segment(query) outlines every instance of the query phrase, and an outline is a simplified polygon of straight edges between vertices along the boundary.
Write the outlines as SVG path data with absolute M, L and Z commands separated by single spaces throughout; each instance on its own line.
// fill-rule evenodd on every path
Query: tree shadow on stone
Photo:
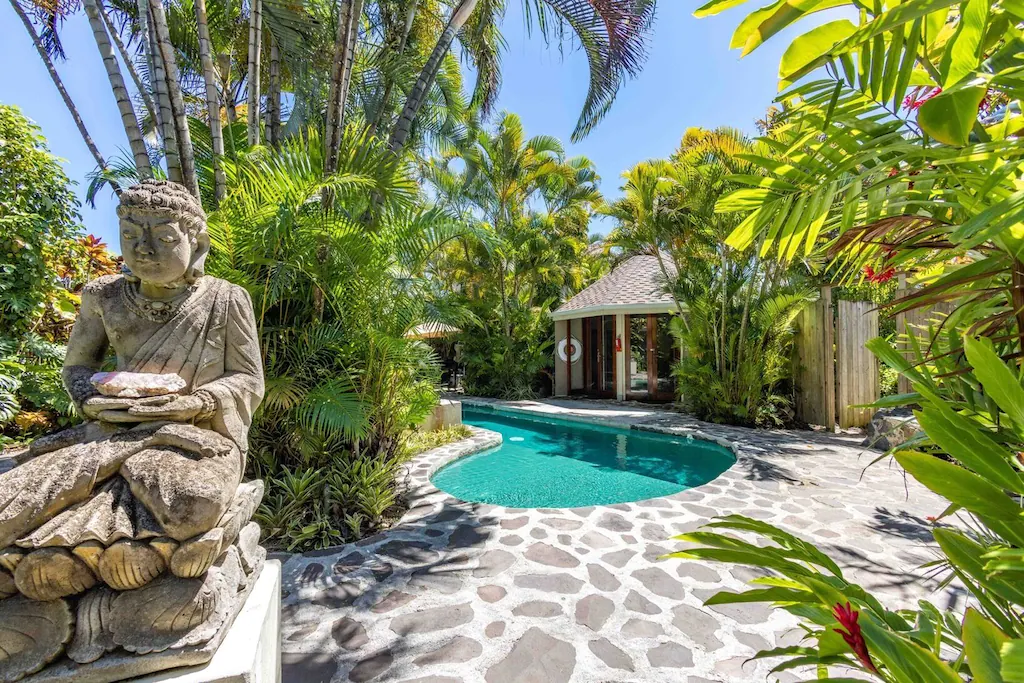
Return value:
M 904 510 L 892 511 L 885 507 L 877 507 L 872 520 L 869 524 L 869 527 L 881 533 L 916 541 L 929 542 L 933 540 L 932 530 L 934 526 L 925 519 Z
M 410 662 L 411 657 L 398 656 L 414 649 L 408 636 L 458 627 L 472 619 L 472 608 L 459 594 L 468 576 L 490 576 L 506 570 L 514 556 L 498 549 L 482 553 L 478 550 L 497 530 L 499 519 L 489 514 L 491 506 L 447 499 L 438 508 L 424 504 L 408 512 L 403 522 L 382 533 L 357 542 L 290 558 L 285 573 L 286 595 L 282 610 L 282 642 L 285 683 L 328 681 L 334 676 L 357 682 L 402 676 L 394 668 L 396 662 Z M 366 634 L 373 623 L 384 623 L 388 638 L 371 644 Z
M 801 482 L 790 469 L 762 458 L 747 458 L 742 461 L 742 467 L 753 481 L 766 481 L 783 482 L 791 484 L 797 484 Z
M 883 563 L 869 558 L 861 552 L 848 547 L 833 545 L 821 548 L 841 566 L 846 580 L 860 585 L 869 592 L 882 594 L 880 598 L 884 604 L 888 602 L 887 597 L 897 598 L 915 602 L 924 595 L 932 593 L 930 599 L 934 602 L 945 605 L 947 609 L 962 609 L 966 600 L 966 593 L 962 586 L 952 584 L 942 587 L 940 578 L 936 573 L 915 567 L 908 567 L 906 562 L 891 562 Z M 933 593 L 941 588 L 939 595 Z

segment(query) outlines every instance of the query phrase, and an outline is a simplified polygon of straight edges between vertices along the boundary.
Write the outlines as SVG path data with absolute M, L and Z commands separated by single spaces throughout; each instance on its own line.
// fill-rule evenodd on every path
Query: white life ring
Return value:
M 570 340 L 562 339 L 558 342 L 557 350 L 558 356 L 562 362 L 567 361 L 567 353 L 566 349 L 567 341 L 569 342 L 569 348 L 571 359 L 571 363 L 577 363 L 582 354 L 582 344 L 574 337 L 570 337 Z

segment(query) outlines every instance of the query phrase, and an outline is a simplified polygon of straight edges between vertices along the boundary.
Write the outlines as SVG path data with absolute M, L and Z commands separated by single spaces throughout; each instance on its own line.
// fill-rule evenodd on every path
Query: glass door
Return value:
M 589 396 L 601 398 L 613 397 L 615 392 L 614 333 L 614 316 L 589 317 L 583 320 L 584 338 L 584 393 Z
M 653 359 L 651 366 L 652 375 L 651 384 L 655 399 L 670 401 L 675 399 L 675 380 L 672 374 L 672 367 L 678 358 L 674 341 L 669 328 L 671 316 L 667 315 L 651 315 L 654 330 Z
M 600 319 L 586 318 L 583 321 L 584 335 L 584 393 L 588 395 L 597 395 L 600 389 L 600 325 L 593 324 Z
M 673 364 L 678 357 L 669 328 L 670 316 L 666 314 L 627 315 L 627 324 L 629 331 L 628 383 L 627 392 L 628 398 L 639 400 L 670 401 L 675 398 L 675 382 L 671 372 Z
M 603 332 L 601 349 L 602 365 L 602 379 L 601 394 L 605 397 L 614 397 L 616 392 L 615 379 L 616 372 L 615 353 L 615 316 L 603 316 L 602 321 Z
M 642 315 L 640 316 L 628 316 L 629 340 L 629 350 L 627 374 L 628 380 L 627 390 L 631 398 L 642 400 L 647 397 L 649 388 L 648 316 Z

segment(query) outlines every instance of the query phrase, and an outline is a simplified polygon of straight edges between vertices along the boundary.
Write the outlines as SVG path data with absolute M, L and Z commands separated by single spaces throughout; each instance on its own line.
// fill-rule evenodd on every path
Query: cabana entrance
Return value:
M 555 329 L 555 396 L 580 395 L 589 397 L 658 402 L 675 400 L 675 384 L 671 372 L 672 364 L 679 356 L 669 329 L 671 314 L 676 309 L 672 298 L 664 292 L 658 258 L 648 255 L 636 255 L 622 262 L 610 273 L 571 299 L 551 314 Z
M 594 398 L 614 398 L 616 394 L 615 379 L 615 316 L 609 315 L 583 318 L 583 345 L 584 383 L 583 394 Z
M 670 316 L 666 314 L 625 315 L 630 340 L 629 357 L 630 370 L 626 390 L 626 398 L 631 400 L 670 401 L 674 399 L 675 391 L 675 382 L 671 372 L 672 365 L 679 356 L 669 330 Z

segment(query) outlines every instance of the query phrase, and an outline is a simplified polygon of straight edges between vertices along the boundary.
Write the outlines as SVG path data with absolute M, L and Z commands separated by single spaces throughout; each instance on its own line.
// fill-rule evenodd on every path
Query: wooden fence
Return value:
M 936 327 L 954 310 L 954 303 L 939 303 L 931 306 L 911 310 L 904 313 L 899 313 L 895 316 L 896 334 L 897 332 L 896 346 L 903 351 L 903 355 L 912 361 L 915 357 L 908 336 L 916 337 L 920 349 L 926 349 L 930 339 L 929 327 Z M 901 374 L 898 379 L 898 393 L 909 393 L 912 389 L 910 381 Z M 896 297 L 900 298 L 913 292 L 912 288 L 907 288 L 904 276 L 900 276 L 900 286 L 897 290 Z
M 826 425 L 830 427 L 834 424 L 835 409 L 834 368 L 834 350 L 831 289 L 825 286 L 818 301 L 803 310 L 797 320 L 797 332 L 794 348 L 794 382 L 796 389 L 796 403 L 795 408 L 797 417 L 808 424 Z
M 870 408 L 859 408 L 855 406 L 876 401 L 880 396 L 879 368 L 877 359 L 864 345 L 868 341 L 878 336 L 879 330 L 877 306 L 870 302 L 840 301 L 837 306 L 838 312 L 836 320 L 836 404 L 839 426 L 843 428 L 868 425 L 875 409 Z
M 796 390 L 796 413 L 798 418 L 810 424 L 822 425 L 831 430 L 837 422 L 843 428 L 867 425 L 873 412 L 870 408 L 853 408 L 859 404 L 871 403 L 879 398 L 880 390 L 877 360 L 864 346 L 865 342 L 879 335 L 878 312 L 874 304 L 867 302 L 838 301 L 834 307 L 830 287 L 823 287 L 818 301 L 803 311 L 797 321 L 797 332 L 794 348 L 794 379 Z

